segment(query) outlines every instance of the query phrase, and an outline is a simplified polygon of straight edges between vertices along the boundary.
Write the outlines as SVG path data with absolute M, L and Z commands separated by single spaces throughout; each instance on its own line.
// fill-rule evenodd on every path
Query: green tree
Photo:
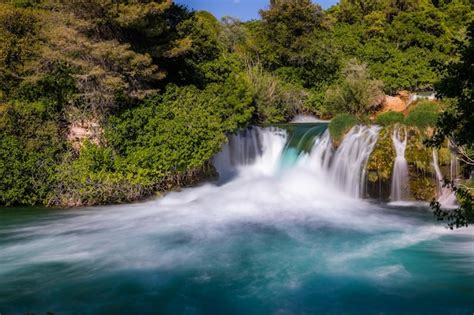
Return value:
M 268 59 L 272 67 L 301 64 L 299 52 L 308 45 L 309 37 L 313 31 L 323 25 L 324 21 L 324 15 L 320 6 L 312 3 L 310 0 L 271 0 L 269 9 L 260 11 L 262 18 L 262 24 L 260 30 L 262 39 L 261 46 L 264 52 L 275 57 Z
M 438 146 L 442 144 L 445 138 L 448 138 L 456 149 L 461 161 L 468 165 L 471 170 L 474 165 L 474 155 L 471 153 L 474 145 L 474 132 L 473 128 L 474 124 L 474 22 L 469 26 L 469 39 L 462 53 L 461 59 L 457 62 L 451 63 L 447 70 L 447 74 L 437 87 L 441 97 L 455 98 L 455 102 L 453 107 L 442 113 L 438 121 L 436 133 L 428 144 Z M 436 202 L 432 202 L 432 207 L 435 211 L 435 215 L 441 220 L 447 220 L 449 228 L 465 226 L 474 222 L 474 201 L 472 188 L 461 186 L 456 187 L 452 184 L 449 184 L 454 190 L 460 202 L 460 206 L 457 210 L 448 211 L 442 210 L 440 204 Z

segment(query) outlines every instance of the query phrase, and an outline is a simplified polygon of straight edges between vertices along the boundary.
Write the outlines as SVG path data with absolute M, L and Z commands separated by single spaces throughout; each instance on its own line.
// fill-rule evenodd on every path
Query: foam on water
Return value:
M 346 174 L 343 181 L 360 182 L 369 150 L 362 145 L 372 146 L 378 130 L 357 128 L 350 133 L 353 143 L 344 144 L 344 153 L 334 152 L 328 132 L 316 137 L 311 152 L 302 152 L 294 166 L 281 172 L 279 164 L 288 135 L 283 129 L 253 129 L 244 134 L 236 134 L 215 160 L 218 170 L 227 176 L 226 180 L 169 193 L 165 197 L 142 203 L 57 212 L 0 223 L 0 279 L 0 311 L 6 309 L 11 313 L 52 310 L 62 314 L 73 313 L 79 306 L 84 313 L 99 314 L 108 312 L 151 313 L 158 308 L 165 313 L 228 313 L 237 307 L 239 313 L 256 314 L 295 311 L 295 301 L 300 301 L 303 312 L 310 313 L 332 310 L 338 314 L 337 306 L 355 307 L 350 301 L 333 302 L 331 298 L 351 293 L 354 285 L 385 301 L 383 306 L 366 301 L 367 307 L 359 312 L 387 311 L 386 306 L 399 303 L 392 298 L 396 292 L 428 287 L 426 272 L 437 281 L 453 281 L 462 275 L 468 284 L 474 277 L 474 250 L 474 230 L 470 228 L 451 232 L 433 221 L 426 207 L 412 207 L 408 210 L 373 203 L 359 198 L 355 192 L 339 185 L 342 180 L 333 180 L 334 167 L 343 167 L 342 160 L 354 167 L 348 169 L 354 176 Z M 469 306 L 467 295 L 456 290 L 457 305 Z M 447 265 L 453 276 L 444 280 L 438 277 Z M 422 291 L 416 299 L 432 299 L 431 293 Z M 218 301 L 226 301 L 217 309 L 209 307 Z M 122 283 L 133 283 L 132 288 L 120 289 Z M 315 298 L 302 298 L 309 291 Z M 454 262 L 445 257 L 457 257 Z

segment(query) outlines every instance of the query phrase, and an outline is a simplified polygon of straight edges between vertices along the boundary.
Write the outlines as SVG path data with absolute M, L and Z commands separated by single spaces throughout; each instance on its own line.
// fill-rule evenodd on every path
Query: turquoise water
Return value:
M 262 155 L 249 164 L 238 165 L 238 172 L 227 181 L 199 186 L 168 194 L 163 198 L 135 204 L 67 210 L 25 209 L 0 209 L 0 311 L 2 315 L 51 312 L 58 314 L 362 314 L 474 314 L 474 228 L 450 231 L 435 221 L 427 205 L 415 204 L 398 207 L 350 197 L 330 177 L 321 165 L 320 143 L 308 154 L 315 138 L 325 131 L 325 126 L 318 124 L 289 126 L 287 138 L 272 130 L 254 130 L 260 139 L 236 137 L 235 148 L 243 148 L 260 143 Z M 222 158 L 219 165 L 225 169 L 230 159 Z M 349 172 L 361 170 L 347 168 Z
M 324 133 L 327 129 L 327 123 L 300 123 L 296 124 L 285 124 L 275 125 L 287 131 L 289 139 L 286 144 L 281 159 L 281 169 L 288 169 L 294 166 L 301 154 L 310 153 L 311 149 L 312 149 L 316 139 Z
M 159 204 L 152 202 L 138 205 L 54 212 L 22 209 L 2 210 L 0 229 L 1 238 L 0 249 L 0 310 L 1 314 L 45 313 L 49 311 L 59 314 L 339 314 L 472 314 L 474 307 L 474 241 L 472 231 L 454 232 L 432 230 L 432 216 L 423 208 L 398 209 L 372 204 L 387 219 L 394 219 L 395 225 L 373 230 L 373 221 L 355 228 L 348 222 L 340 226 L 303 215 L 285 219 L 257 220 L 250 218 L 225 220 L 220 227 L 210 227 L 205 222 L 189 228 L 187 219 L 169 218 L 175 214 L 159 210 Z M 131 217 L 126 211 L 135 212 Z

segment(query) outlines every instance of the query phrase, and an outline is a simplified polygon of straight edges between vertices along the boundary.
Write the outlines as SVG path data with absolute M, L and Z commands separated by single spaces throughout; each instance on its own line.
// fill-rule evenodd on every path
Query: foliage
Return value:
M 474 21 L 469 28 L 469 40 L 462 52 L 461 58 L 458 62 L 450 64 L 448 68 L 446 77 L 442 80 L 438 86 L 441 96 L 454 98 L 455 102 L 453 107 L 443 112 L 439 118 L 435 135 L 428 143 L 433 146 L 439 146 L 443 143 L 445 138 L 449 139 L 451 143 L 456 149 L 461 160 L 466 163 L 469 169 L 473 169 L 474 161 L 471 149 L 474 145 L 474 132 L 472 127 L 474 124 L 474 74 L 472 70 L 474 69 Z M 441 209 L 440 204 L 434 201 L 430 204 L 438 220 L 446 220 L 448 225 L 451 229 L 461 227 L 474 223 L 474 206 L 472 191 L 469 187 L 457 186 L 451 183 L 447 183 L 447 186 L 455 192 L 459 203 L 459 208 L 449 211 Z
M 17 102 L 5 107 L 0 113 L 0 205 L 41 204 L 45 202 L 48 193 L 55 182 L 55 168 L 60 160 L 60 154 L 64 149 L 64 144 L 60 137 L 58 125 L 54 116 L 48 110 L 48 105 L 42 102 L 28 103 Z
M 332 113 L 348 113 L 358 115 L 364 115 L 371 112 L 380 105 L 383 99 L 382 83 L 379 81 L 370 79 L 367 70 L 367 66 L 353 61 L 344 68 L 345 79 L 339 84 L 330 87 L 326 93 L 326 106 Z
M 301 111 L 304 105 L 308 95 L 304 90 L 296 84 L 286 83 L 274 75 L 265 71 L 258 63 L 257 65 L 248 67 L 247 74 L 249 78 L 255 94 L 255 105 L 257 113 L 257 122 L 275 123 L 289 121 L 297 113 Z
M 269 8 L 261 11 L 262 20 L 243 22 L 228 17 L 220 21 L 206 11 L 193 12 L 168 0 L 121 0 L 57 1 L 16 0 L 0 3 L 0 205 L 41 204 L 74 206 L 137 200 L 158 190 L 163 190 L 193 182 L 200 177 L 210 175 L 209 161 L 226 139 L 226 134 L 251 123 L 262 124 L 287 121 L 298 113 L 312 113 L 328 118 L 337 113 L 329 128 L 335 140 L 340 139 L 352 126 L 377 110 L 384 93 L 394 93 L 402 89 L 430 89 L 445 71 L 446 78 L 438 89 L 443 96 L 454 98 L 453 105 L 441 116 L 434 142 L 450 137 L 463 146 L 463 152 L 470 152 L 471 138 L 472 73 L 468 71 L 472 62 L 472 39 L 461 56 L 460 43 L 465 43 L 467 26 L 474 18 L 470 1 L 344 0 L 326 12 L 309 0 L 271 0 Z M 433 126 L 439 110 L 430 105 L 419 104 L 407 114 L 406 124 L 427 130 L 413 131 L 421 139 Z M 417 140 L 406 149 L 411 168 L 417 174 L 428 173 L 430 152 Z M 98 139 L 71 141 L 75 126 L 88 126 L 95 121 L 101 131 Z M 399 113 L 380 114 L 376 122 L 387 125 L 402 121 Z M 91 131 L 85 127 L 80 131 L 86 134 Z M 438 66 L 451 63 L 446 70 Z
M 422 129 L 429 127 L 435 127 L 438 118 L 438 114 L 439 108 L 437 104 L 432 102 L 421 102 L 421 103 L 410 109 L 409 113 L 405 119 L 405 124 L 409 126 L 413 126 Z
M 328 128 L 332 138 L 334 141 L 339 142 L 348 131 L 354 126 L 358 123 L 358 119 L 354 116 L 349 114 L 339 114 L 334 117 L 329 124 Z
M 102 148 L 88 142 L 83 145 L 78 159 L 68 155 L 58 167 L 57 179 L 57 183 L 48 197 L 48 205 L 59 206 L 82 206 L 123 202 L 128 201 L 133 201 L 150 194 L 152 190 L 152 183 L 144 176 L 139 173 L 135 174 L 125 170 L 126 165 L 123 160 L 118 156 L 109 148 Z
M 431 172 L 432 166 L 432 150 L 424 145 L 423 141 L 426 137 L 425 133 L 421 130 L 415 127 L 408 128 L 408 138 L 405 156 L 410 166 L 413 166 L 416 171 L 423 173 L 427 173 Z
M 262 18 L 263 27 L 258 31 L 261 35 L 262 41 L 260 46 L 270 66 L 274 67 L 301 64 L 301 59 L 300 55 L 301 49 L 306 46 L 310 36 L 315 29 L 322 26 L 324 18 L 323 12 L 320 6 L 312 3 L 310 0 L 289 0 L 291 1 L 271 0 L 269 9 L 260 11 Z
M 26 9 L 16 9 L 0 3 L 0 96 L 0 100 L 10 95 L 15 88 L 21 81 L 21 76 L 24 72 L 24 67 L 29 60 L 35 56 L 38 39 L 37 35 L 38 29 L 38 20 L 34 13 Z
M 473 109 L 474 99 L 474 75 L 473 71 L 474 65 L 474 22 L 470 24 L 469 33 L 469 41 L 463 50 L 461 60 L 450 65 L 447 70 L 447 74 L 437 87 L 441 97 L 446 97 L 455 98 L 456 101 L 453 107 L 441 114 L 437 126 L 437 131 L 433 138 L 433 145 L 440 145 L 447 136 L 459 145 L 473 146 L 474 142 L 474 132 L 472 126 L 474 126 L 474 113 Z
M 474 197 L 472 193 L 472 188 L 461 186 L 456 186 L 452 183 L 448 181 L 444 183 L 444 186 L 449 188 L 455 192 L 459 206 L 457 209 L 451 210 L 444 210 L 440 204 L 440 203 L 435 200 L 433 200 L 430 204 L 436 218 L 440 221 L 447 221 L 447 226 L 451 229 L 463 227 L 466 227 L 474 222 Z
M 388 112 L 382 113 L 377 116 L 375 120 L 375 123 L 383 126 L 387 126 L 396 124 L 400 124 L 404 122 L 404 117 L 403 113 L 390 111 Z

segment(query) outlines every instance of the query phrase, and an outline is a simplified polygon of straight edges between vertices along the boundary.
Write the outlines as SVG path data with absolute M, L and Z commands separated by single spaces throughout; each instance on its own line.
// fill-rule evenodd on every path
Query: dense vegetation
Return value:
M 463 47 L 460 60 L 452 63 L 447 66 L 447 74 L 440 82 L 437 87 L 442 97 L 453 99 L 453 105 L 443 112 L 437 122 L 436 130 L 435 134 L 429 142 L 431 146 L 439 147 L 445 139 L 449 139 L 450 144 L 457 155 L 464 165 L 464 172 L 471 175 L 474 167 L 474 56 L 474 22 L 468 29 L 469 40 Z M 466 226 L 471 223 L 474 223 L 474 191 L 471 177 L 471 182 L 465 183 L 458 185 L 452 182 L 445 180 L 447 186 L 455 191 L 459 204 L 459 208 L 453 211 L 446 211 L 441 208 L 439 203 L 434 200 L 431 204 L 439 220 L 446 220 L 450 228 Z
M 301 113 L 310 113 L 323 117 L 339 116 L 332 128 L 341 134 L 358 120 L 364 120 L 378 110 L 385 94 L 394 94 L 401 90 L 431 89 L 447 73 L 452 80 L 465 80 L 454 70 L 446 70 L 444 65 L 458 60 L 467 37 L 467 27 L 474 18 L 474 11 L 469 0 L 438 1 L 420 0 L 377 0 L 365 1 L 345 0 L 326 11 L 309 0 L 272 0 L 267 8 L 261 11 L 261 20 L 242 22 L 229 17 L 219 21 L 208 12 L 193 12 L 171 1 L 157 0 L 94 0 L 82 1 L 15 0 L 0 2 L 0 205 L 42 204 L 60 206 L 75 206 L 136 200 L 157 191 L 187 184 L 214 173 L 208 162 L 226 140 L 226 134 L 252 123 L 258 124 L 284 122 Z M 439 113 L 428 108 L 412 111 L 404 118 L 405 124 L 424 128 L 433 126 Z M 473 96 L 467 100 L 461 98 L 442 118 L 445 123 L 467 113 Z M 473 116 L 458 130 L 440 128 L 443 136 L 453 133 L 467 140 L 459 145 L 473 142 L 461 130 L 468 129 Z M 383 124 L 399 122 L 400 116 L 388 116 L 377 118 Z

